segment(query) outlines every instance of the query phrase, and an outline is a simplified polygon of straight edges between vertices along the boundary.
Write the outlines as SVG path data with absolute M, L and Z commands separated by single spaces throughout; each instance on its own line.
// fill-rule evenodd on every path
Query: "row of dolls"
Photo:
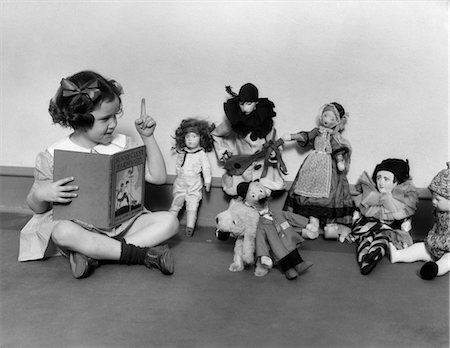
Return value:
M 413 243 L 410 233 L 412 217 L 417 209 L 418 195 L 409 174 L 409 164 L 407 160 L 389 158 L 376 165 L 373 175 L 363 172 L 355 187 L 358 194 L 353 199 L 347 179 L 352 149 L 349 141 L 342 136 L 348 115 L 342 105 L 334 102 L 323 105 L 319 112 L 319 125 L 312 130 L 285 135 L 277 139 L 273 119 L 276 115 L 273 102 L 266 98 L 260 98 L 257 87 L 249 82 L 240 88 L 239 93 L 234 93 L 230 87 L 225 88 L 231 96 L 224 104 L 225 120 L 217 126 L 206 121 L 193 118 L 183 120 L 175 133 L 177 157 L 176 164 L 176 177 L 173 188 L 173 200 L 170 210 L 176 216 L 186 203 L 186 236 L 193 235 L 203 188 L 209 193 L 211 185 L 211 168 L 207 153 L 214 150 L 225 171 L 222 177 L 222 189 L 230 196 L 236 196 L 238 185 L 258 180 L 265 189 L 266 199 L 276 193 L 286 190 L 286 183 L 283 178 L 286 168 L 281 155 L 283 144 L 295 140 L 299 146 L 312 149 L 300 167 L 287 195 L 283 210 L 310 218 L 301 236 L 308 239 L 316 239 L 322 231 L 324 238 L 356 243 L 357 260 L 363 275 L 369 274 L 388 251 L 392 262 L 426 261 L 420 272 L 421 278 L 430 279 L 448 272 L 450 268 L 450 236 L 448 225 L 450 206 L 450 169 L 443 170 L 432 181 L 429 188 L 433 195 L 432 203 L 435 208 L 436 222 L 424 243 Z
M 122 109 L 122 85 L 93 71 L 82 71 L 61 80 L 56 93 L 50 101 L 49 110 L 53 123 L 74 131 L 37 154 L 33 184 L 26 198 L 27 203 L 34 214 L 20 232 L 19 261 L 38 260 L 57 255 L 67 256 L 72 274 L 76 278 L 88 277 L 102 262 L 117 262 L 121 264 L 139 264 L 158 269 L 164 274 L 174 274 L 174 257 L 168 245 L 164 243 L 177 233 L 179 228 L 178 213 L 185 203 L 187 214 L 186 234 L 192 236 L 204 185 L 209 190 L 211 186 L 211 173 L 207 153 L 214 149 L 225 170 L 222 180 L 222 188 L 229 196 L 236 196 L 239 185 L 259 181 L 265 192 L 263 200 L 287 189 L 283 176 L 287 170 L 281 155 L 283 143 L 295 140 L 301 147 L 314 147 L 303 163 L 288 193 L 283 210 L 309 220 L 304 232 L 304 238 L 316 239 L 323 228 L 325 237 L 358 242 L 358 259 L 363 274 L 368 274 L 387 250 L 386 241 L 392 242 L 391 259 L 397 261 L 409 260 L 402 254 L 412 249 L 414 257 L 429 261 L 423 273 L 426 279 L 446 273 L 449 267 L 449 234 L 448 230 L 449 192 L 449 170 L 439 173 L 430 186 L 437 213 L 437 222 L 425 244 L 413 244 L 411 248 L 400 249 L 412 243 L 409 237 L 410 219 L 416 209 L 417 195 L 409 177 L 408 161 L 389 159 L 378 165 L 373 176 L 363 175 L 356 186 L 361 192 L 361 201 L 354 205 L 346 176 L 350 164 L 351 146 L 341 135 L 348 115 L 339 103 L 327 103 L 320 109 L 319 126 L 310 131 L 284 135 L 278 139 L 275 132 L 273 119 L 276 115 L 273 102 L 266 98 L 260 98 L 257 87 L 250 83 L 243 85 L 237 94 L 227 88 L 231 96 L 224 104 L 225 120 L 216 127 L 204 121 L 193 119 L 183 120 L 175 135 L 178 154 L 176 167 L 177 177 L 174 183 L 174 198 L 170 211 L 149 212 L 146 208 L 114 228 L 106 230 L 81 219 L 59 220 L 53 217 L 53 204 L 70 204 L 84 193 L 73 176 L 55 179 L 53 175 L 55 150 L 62 150 L 111 155 L 135 147 L 136 143 L 129 136 L 115 132 Z M 154 135 L 157 121 L 147 114 L 143 101 L 140 117 L 135 120 L 135 128 L 146 149 L 147 164 L 145 174 L 146 183 L 159 184 L 165 183 L 167 175 L 164 160 Z

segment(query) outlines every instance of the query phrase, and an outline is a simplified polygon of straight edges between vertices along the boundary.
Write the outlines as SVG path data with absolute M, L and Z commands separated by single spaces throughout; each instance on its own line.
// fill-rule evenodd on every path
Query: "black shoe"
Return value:
M 98 261 L 79 253 L 75 252 L 71 252 L 69 256 L 70 267 L 73 277 L 77 279 L 85 278 L 92 274 L 93 270 L 98 267 Z
M 170 275 L 174 273 L 174 259 L 173 255 L 167 245 L 162 246 L 150 247 L 147 252 L 145 256 L 144 263 L 148 268 L 156 268 L 160 270 L 163 274 Z
M 298 264 L 295 267 L 296 272 L 297 270 L 298 275 L 300 275 L 310 268 L 313 264 L 312 262 L 308 261 L 302 261 L 302 262 Z
M 365 266 L 361 267 L 361 271 L 360 269 L 362 275 L 367 275 L 372 272 L 372 271 L 375 267 L 377 265 L 377 261 L 376 261 L 363 265 Z
M 438 265 L 434 262 L 430 261 L 425 263 L 420 270 L 420 275 L 422 279 L 427 280 L 431 280 L 435 278 L 437 276 L 438 272 Z
M 188 237 L 192 237 L 194 233 L 194 228 L 190 227 L 186 227 L 185 234 Z

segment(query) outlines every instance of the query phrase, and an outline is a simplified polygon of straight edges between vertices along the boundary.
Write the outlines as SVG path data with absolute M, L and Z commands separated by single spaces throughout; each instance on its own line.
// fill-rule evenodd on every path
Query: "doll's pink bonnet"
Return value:
M 446 199 L 450 199 L 450 162 L 447 162 L 447 169 L 444 169 L 439 172 L 433 179 L 430 184 L 428 188 L 431 191 L 445 198 Z

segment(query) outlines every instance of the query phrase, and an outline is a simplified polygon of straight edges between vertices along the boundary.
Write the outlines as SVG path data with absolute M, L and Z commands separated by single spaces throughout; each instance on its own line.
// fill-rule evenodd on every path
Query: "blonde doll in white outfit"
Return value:
M 169 211 L 176 215 L 186 203 L 186 236 L 190 237 L 193 235 L 197 216 L 198 207 L 203 195 L 203 186 L 205 186 L 206 193 L 210 191 L 212 176 L 210 162 L 207 153 L 212 150 L 212 138 L 210 134 L 215 125 L 210 125 L 207 121 L 190 118 L 182 121 L 175 133 L 175 137 L 176 143 L 175 148 L 177 152 L 176 171 L 177 177 L 173 185 L 173 200 Z

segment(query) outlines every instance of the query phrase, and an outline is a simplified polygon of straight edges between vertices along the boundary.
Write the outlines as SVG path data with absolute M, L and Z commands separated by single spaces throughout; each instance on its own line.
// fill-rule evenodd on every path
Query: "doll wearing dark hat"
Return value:
M 432 203 L 434 207 L 435 223 L 423 242 L 416 243 L 402 250 L 397 250 L 394 244 L 389 243 L 390 259 L 392 263 L 405 262 L 426 261 L 419 273 L 421 278 L 427 280 L 431 280 L 438 276 L 446 275 L 450 270 L 450 232 L 449 228 L 450 218 L 450 162 L 447 162 L 447 169 L 441 170 L 432 180 L 428 188 L 432 194 Z
M 361 274 L 368 275 L 382 259 L 386 253 L 390 241 L 400 248 L 409 247 L 413 242 L 409 232 L 411 228 L 411 218 L 416 211 L 418 200 L 417 192 L 409 175 L 409 162 L 399 159 L 386 159 L 377 165 L 371 178 L 365 171 L 360 177 L 354 189 L 360 194 L 355 198 L 357 209 L 354 214 L 354 221 L 351 231 L 347 231 L 339 236 L 341 243 L 346 240 L 357 244 L 356 254 Z
M 217 126 L 211 134 L 214 139 L 214 146 L 217 157 L 220 162 L 225 163 L 231 156 L 253 155 L 258 152 L 263 150 L 264 144 L 274 139 L 276 134 L 273 119 L 276 115 L 274 103 L 267 98 L 260 98 L 257 87 L 251 83 L 246 83 L 240 89 L 238 94 L 232 91 L 230 86 L 225 87 L 231 98 L 224 103 L 225 120 Z M 249 182 L 257 179 L 261 179 L 267 189 L 271 191 L 277 191 L 285 188 L 285 182 L 277 165 L 271 166 L 264 171 L 264 159 L 259 159 L 252 162 L 242 174 L 238 174 L 227 172 L 222 176 L 222 186 L 225 193 L 232 196 L 237 196 L 237 185 L 241 182 Z

